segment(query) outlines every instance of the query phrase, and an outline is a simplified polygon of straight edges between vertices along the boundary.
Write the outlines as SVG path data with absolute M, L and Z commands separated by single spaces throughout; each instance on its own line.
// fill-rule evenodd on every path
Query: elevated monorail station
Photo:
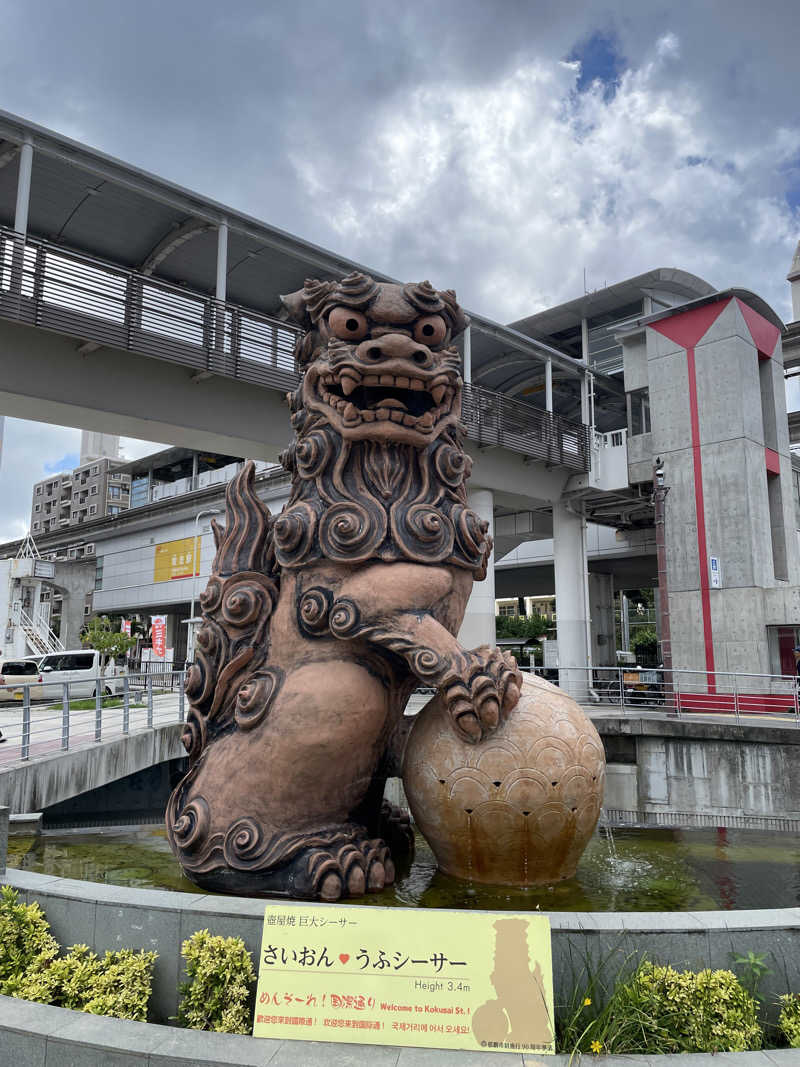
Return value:
M 780 670 L 800 627 L 800 558 L 783 375 L 782 322 L 759 296 L 739 287 L 719 291 L 687 271 L 662 267 L 505 326 L 475 312 L 462 339 L 465 434 L 473 463 L 470 503 L 494 528 L 498 566 L 473 592 L 461 637 L 467 647 L 494 640 L 495 581 L 504 595 L 529 596 L 541 555 L 527 546 L 551 539 L 560 666 L 583 666 L 614 650 L 607 606 L 614 593 L 614 565 L 600 571 L 587 563 L 587 522 L 598 525 L 630 551 L 660 590 L 662 636 L 674 666 L 704 670 Z M 299 381 L 292 354 L 298 330 L 283 317 L 279 296 L 301 288 L 306 278 L 335 279 L 358 269 L 384 281 L 387 275 L 21 119 L 0 111 L 0 414 L 169 443 L 173 446 L 274 463 L 292 436 L 284 396 Z M 113 553 L 113 522 L 68 531 L 71 543 L 92 541 L 105 584 L 104 555 Z M 120 591 L 108 600 L 115 610 L 135 610 Z M 167 605 L 167 587 L 147 602 Z M 191 514 L 175 534 L 191 533 Z M 445 288 L 453 279 L 432 278 L 432 284 Z

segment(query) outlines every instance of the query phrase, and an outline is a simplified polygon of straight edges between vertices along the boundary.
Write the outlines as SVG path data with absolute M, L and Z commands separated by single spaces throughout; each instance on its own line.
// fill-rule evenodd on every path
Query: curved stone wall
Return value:
M 732 954 L 763 953 L 770 968 L 761 989 L 769 1006 L 786 990 L 800 991 L 800 908 L 754 911 L 711 911 L 692 913 L 550 913 L 556 999 L 567 998 L 590 964 L 595 973 L 601 965 L 604 980 L 611 985 L 617 972 L 632 967 L 641 956 L 682 969 L 725 968 L 731 965 Z M 241 937 L 256 960 L 259 953 L 265 900 L 137 889 L 64 879 L 9 869 L 4 878 L 26 901 L 37 900 L 43 908 L 59 942 L 65 946 L 82 941 L 98 951 L 126 947 L 156 950 L 160 954 L 155 969 L 152 1011 L 154 1019 L 163 1023 L 176 1014 L 181 942 L 197 930 L 207 928 L 216 935 Z

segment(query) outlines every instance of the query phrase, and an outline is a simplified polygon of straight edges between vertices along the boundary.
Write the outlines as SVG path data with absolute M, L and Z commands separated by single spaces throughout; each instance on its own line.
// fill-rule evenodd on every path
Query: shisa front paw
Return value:
M 442 688 L 445 702 L 457 733 L 469 742 L 476 743 L 492 733 L 517 704 L 522 686 L 522 676 L 512 655 L 486 646 L 465 654 L 469 667 L 462 676 L 447 681 Z

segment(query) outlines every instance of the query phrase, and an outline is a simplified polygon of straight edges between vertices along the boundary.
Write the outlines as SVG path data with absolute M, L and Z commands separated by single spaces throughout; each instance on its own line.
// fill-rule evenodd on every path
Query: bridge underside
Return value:
M 277 390 L 223 376 L 201 377 L 189 367 L 105 346 L 82 353 L 83 341 L 37 328 L 0 320 L 0 358 L 3 368 L 0 392 L 0 414 L 39 421 L 275 462 L 293 437 L 284 396 Z M 481 447 L 473 441 L 466 444 L 474 463 L 471 486 L 493 487 L 502 506 L 528 508 L 556 500 L 560 497 L 570 472 L 498 447 Z
M 180 739 L 183 726 L 179 723 L 173 723 L 131 735 L 15 765 L 0 771 L 0 805 L 8 806 L 12 814 L 39 811 L 163 762 L 186 756 Z

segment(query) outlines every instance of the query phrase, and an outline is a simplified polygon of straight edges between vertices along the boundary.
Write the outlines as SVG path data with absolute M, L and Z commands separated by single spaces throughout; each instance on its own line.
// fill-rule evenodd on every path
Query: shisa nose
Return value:
M 402 360 L 409 361 L 422 368 L 429 367 L 433 361 L 432 353 L 428 348 L 406 335 L 398 333 L 388 333 L 375 338 L 371 338 L 364 341 L 357 347 L 355 353 L 358 358 L 365 363 L 379 364 L 394 360 Z

